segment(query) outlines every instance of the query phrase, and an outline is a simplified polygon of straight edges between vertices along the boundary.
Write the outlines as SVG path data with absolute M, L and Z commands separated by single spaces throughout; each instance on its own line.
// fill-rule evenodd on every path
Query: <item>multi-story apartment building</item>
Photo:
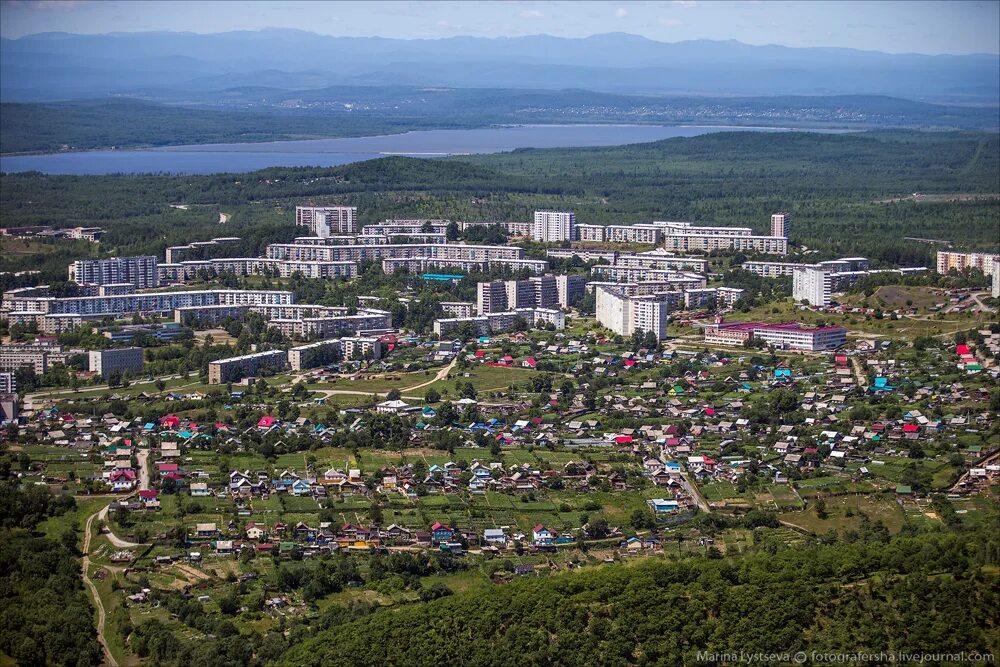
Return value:
M 780 212 L 771 215 L 771 236 L 787 238 L 789 235 L 791 218 L 789 214 L 785 212 Z
M 753 339 L 762 340 L 767 344 L 782 349 L 817 351 L 836 349 L 846 343 L 846 328 L 837 326 L 808 328 L 799 323 L 786 323 L 772 324 L 745 322 L 733 322 L 727 323 L 719 321 L 704 327 L 704 341 L 709 344 L 732 346 L 741 346 L 746 342 Z
M 750 260 L 746 261 L 741 265 L 742 269 L 768 278 L 793 275 L 795 269 L 813 266 L 818 266 L 824 268 L 833 273 L 863 271 L 868 268 L 869 262 L 867 258 L 859 257 L 848 257 L 835 260 L 830 260 L 819 262 L 813 265 L 797 263 Z
M 567 308 L 573 306 L 576 302 L 585 292 L 586 278 L 582 276 L 572 275 L 564 275 L 560 274 L 555 276 L 558 303 L 560 307 Z
M 793 299 L 797 302 L 804 302 L 814 306 L 829 306 L 832 288 L 831 281 L 831 271 L 826 267 L 819 265 L 804 265 L 793 270 Z
M 507 295 L 507 310 L 513 310 L 519 308 L 532 308 L 536 306 L 535 297 L 535 288 L 532 282 L 528 281 L 521 281 L 513 280 L 504 282 Z
M 703 274 L 683 272 L 668 270 L 638 267 L 634 268 L 617 266 L 595 265 L 591 270 L 591 275 L 599 279 L 622 282 L 669 282 L 693 288 L 706 286 L 706 279 Z
M 578 257 L 585 262 L 605 262 L 610 264 L 614 264 L 619 256 L 619 252 L 614 250 L 575 248 L 550 248 L 546 250 L 547 256 L 560 259 L 569 259 L 574 257 Z
M 32 369 L 38 376 L 46 373 L 54 363 L 66 363 L 68 357 L 80 351 L 67 351 L 60 345 L 16 344 L 0 345 L 0 371 L 16 371 L 22 369 Z
M 664 236 L 682 235 L 680 236 L 752 236 L 752 229 L 748 227 L 699 226 L 689 222 L 661 221 L 653 221 L 652 225 L 662 228 Z
M 0 394 L 10 394 L 15 393 L 17 389 L 15 373 L 11 371 L 0 372 Z
M 143 367 L 143 349 L 139 347 L 131 347 L 129 348 L 115 348 L 99 350 L 90 350 L 89 355 L 89 370 L 98 374 L 105 378 L 114 373 L 128 373 L 134 375 L 141 374 Z
M 649 224 L 636 224 L 634 225 L 608 225 L 605 232 L 606 240 L 610 242 L 627 243 L 659 244 L 661 240 L 663 232 L 660 226 Z
M 555 242 L 572 241 L 575 237 L 575 213 L 571 212 L 541 211 L 535 211 L 531 234 L 532 240 L 544 242 Z
M 739 288 L 723 287 L 716 288 L 690 289 L 683 291 L 686 308 L 691 309 L 701 308 L 713 305 L 722 308 L 730 308 L 744 295 L 744 290 Z
M 306 206 L 296 206 L 296 225 L 309 228 L 312 235 L 319 237 L 325 237 L 338 234 L 354 234 L 358 232 L 357 207 L 343 206 L 328 206 L 324 207 Z
M 666 338 L 671 298 L 668 294 L 655 294 L 639 296 L 630 295 L 617 287 L 601 286 L 595 290 L 596 298 L 596 314 L 598 322 L 621 336 L 631 336 L 635 331 L 652 332 L 661 340 Z
M 704 234 L 668 234 L 664 238 L 664 249 L 673 252 L 710 252 L 716 250 L 729 250 L 770 254 L 787 254 L 788 242 L 785 238 L 767 236 Z
M 604 242 L 607 240 L 606 233 L 606 229 L 605 225 L 581 223 L 576 225 L 576 232 L 577 236 L 576 240 L 583 242 Z
M 708 260 L 703 258 L 684 257 L 671 255 L 659 249 L 647 252 L 635 254 L 620 254 L 613 263 L 613 266 L 629 268 L 648 268 L 666 270 L 693 271 L 703 273 L 708 272 Z
M 991 294 L 992 298 L 1000 298 L 1000 262 L 994 262 L 992 271 Z
M 162 283 L 180 283 L 201 278 L 206 274 L 211 276 L 231 273 L 238 276 L 267 275 L 286 278 L 298 273 L 307 278 L 322 279 L 348 279 L 357 275 L 357 263 L 353 261 L 326 261 L 286 260 L 262 258 L 216 258 L 218 259 L 194 260 L 171 264 L 159 265 L 159 276 Z
M 295 347 L 289 349 L 287 353 L 289 368 L 294 371 L 299 371 L 332 363 L 340 360 L 361 359 L 368 353 L 375 360 L 381 359 L 385 350 L 380 339 L 373 337 L 346 337 L 344 338 L 324 340 Z
M 473 317 L 476 312 L 477 304 L 472 302 L 454 301 L 452 302 L 441 302 L 442 311 L 447 317 L 458 318 Z
M 481 315 L 493 312 L 503 312 L 508 310 L 508 304 L 507 287 L 505 281 L 492 281 L 490 282 L 481 282 L 477 284 L 477 312 Z
M 960 271 L 970 268 L 977 269 L 986 275 L 992 275 L 994 265 L 1000 261 L 1000 255 L 984 253 L 964 253 L 948 251 L 937 251 L 937 273 L 944 274 L 953 269 Z
M 133 256 L 91 260 L 78 260 L 69 266 L 69 281 L 82 285 L 97 285 L 129 283 L 140 289 L 145 288 L 153 288 L 159 286 L 159 276 L 156 257 L 151 256 Z
M 363 235 L 383 235 L 388 237 L 403 236 L 410 236 L 414 234 L 427 233 L 445 235 L 451 223 L 449 220 L 435 219 L 388 219 L 382 222 L 366 225 L 363 230 Z
M 434 321 L 434 332 L 441 338 L 448 337 L 465 324 L 471 324 L 477 335 L 508 332 L 514 330 L 519 318 L 523 318 L 530 327 L 551 326 L 558 330 L 563 330 L 565 326 L 565 315 L 561 310 L 538 308 L 521 308 L 507 311 L 487 313 L 476 317 L 464 318 L 443 318 Z
M 287 353 L 282 350 L 273 350 L 213 361 L 208 364 L 208 378 L 209 384 L 223 384 L 238 380 L 244 377 L 256 375 L 260 371 L 267 368 L 276 371 L 283 370 L 287 364 Z

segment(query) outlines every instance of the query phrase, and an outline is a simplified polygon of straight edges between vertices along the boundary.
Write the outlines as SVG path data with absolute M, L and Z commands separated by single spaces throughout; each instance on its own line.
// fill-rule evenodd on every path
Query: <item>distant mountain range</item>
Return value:
M 834 95 L 885 95 L 925 101 L 996 106 L 1000 97 L 1000 59 L 995 55 L 936 56 L 912 54 L 897 55 L 848 49 L 752 46 L 732 41 L 658 42 L 634 35 L 617 33 L 574 39 L 540 36 L 494 39 L 465 37 L 431 40 L 403 40 L 362 37 L 330 37 L 296 30 L 272 29 L 253 32 L 232 32 L 206 35 L 162 32 L 89 35 L 46 33 L 0 41 L 0 95 L 5 102 L 89 99 L 113 95 L 139 96 L 155 100 L 177 99 L 178 95 L 211 103 L 216 92 L 247 86 L 299 91 L 337 86 L 436 86 L 457 88 L 580 89 L 630 95 L 739 96 Z

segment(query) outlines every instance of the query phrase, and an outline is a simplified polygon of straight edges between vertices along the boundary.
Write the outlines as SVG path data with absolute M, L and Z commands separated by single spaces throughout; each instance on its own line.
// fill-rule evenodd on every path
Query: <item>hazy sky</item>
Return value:
M 1 0 L 0 32 L 5 38 L 50 31 L 85 33 L 166 30 L 205 33 L 273 27 L 294 28 L 337 36 L 379 36 L 397 38 L 432 38 L 465 35 L 493 37 L 541 34 L 574 37 L 610 32 L 628 32 L 667 42 L 695 39 L 736 40 L 751 44 L 778 44 L 790 46 L 837 46 L 893 52 L 944 53 L 1000 53 L 1000 4 L 997 0 L 925 2 L 797 1 L 735 2 L 684 0 L 653 2 L 375 2 L 238 2 L 184 2 L 56 0 Z

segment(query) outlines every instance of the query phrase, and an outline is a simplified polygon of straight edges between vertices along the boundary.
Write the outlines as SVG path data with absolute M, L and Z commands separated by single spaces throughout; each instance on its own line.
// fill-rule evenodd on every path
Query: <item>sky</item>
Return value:
M 1000 53 L 1000 0 L 899 2 L 745 1 L 680 0 L 651 2 L 565 1 L 527 2 L 435 2 L 367 1 L 363 2 L 231 1 L 178 2 L 90 0 L 0 0 L 0 36 L 11 38 L 42 32 L 103 33 L 111 32 L 178 31 L 205 33 L 272 28 L 292 28 L 338 36 L 374 36 L 409 39 L 443 38 L 461 35 L 495 37 L 546 34 L 564 37 L 580 37 L 611 32 L 626 32 L 665 42 L 699 39 L 735 40 L 754 45 L 773 44 L 795 47 L 820 46 L 853 48 L 898 53 L 955 54 Z

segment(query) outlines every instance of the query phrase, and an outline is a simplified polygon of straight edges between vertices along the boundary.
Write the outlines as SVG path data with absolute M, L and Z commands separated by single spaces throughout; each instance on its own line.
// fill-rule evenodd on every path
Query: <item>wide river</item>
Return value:
M 254 143 L 188 145 L 136 150 L 104 150 L 37 155 L 0 157 L 0 172 L 38 171 L 49 174 L 93 175 L 124 173 L 204 174 L 226 172 L 248 172 L 270 167 L 333 166 L 391 155 L 430 156 L 494 153 L 526 148 L 609 146 L 647 142 L 676 137 L 690 137 L 719 131 L 786 131 L 778 128 L 702 126 L 607 125 L 526 125 L 473 129 L 417 131 L 400 134 L 364 137 Z

